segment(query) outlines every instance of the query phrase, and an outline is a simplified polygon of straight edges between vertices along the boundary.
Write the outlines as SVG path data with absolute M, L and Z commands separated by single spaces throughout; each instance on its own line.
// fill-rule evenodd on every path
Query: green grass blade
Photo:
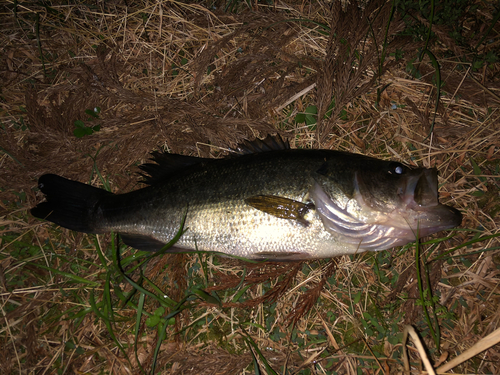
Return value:
M 428 49 L 430 39 L 432 32 L 432 28 L 434 19 L 434 15 L 435 5 L 434 0 L 431 0 L 430 3 L 430 9 L 431 13 L 430 13 L 428 31 L 424 48 L 425 50 Z
M 240 326 L 243 338 L 251 351 L 255 351 L 259 357 L 260 359 L 264 364 L 267 374 L 274 375 L 278 375 L 278 373 L 272 368 L 263 354 L 249 334 L 246 332 L 242 326 Z
M 252 355 L 253 360 L 254 370 L 255 375 L 261 375 L 262 373 L 256 357 L 253 350 L 250 347 L 250 351 Z
M 429 133 L 424 140 L 428 139 L 433 132 L 438 109 L 441 96 L 441 89 L 442 85 L 440 65 L 435 56 L 431 51 L 426 48 L 420 53 L 420 61 L 425 53 L 430 59 L 433 66 L 435 70 L 436 82 L 436 88 L 437 92 L 436 97 L 436 102 L 434 110 L 433 118 L 429 132 Z
M 142 372 L 142 373 L 146 373 L 140 362 L 138 356 L 138 344 L 140 331 L 141 321 L 142 315 L 143 317 L 145 299 L 146 295 L 144 293 L 140 293 L 139 298 L 139 299 L 136 311 L 137 312 L 136 319 L 135 330 L 134 335 L 135 339 L 134 344 L 134 352 L 136 361 Z
M 157 294 L 156 297 L 161 296 L 161 300 L 169 304 L 169 307 L 175 306 L 177 303 L 173 300 L 167 296 L 167 294 L 163 291 L 161 289 L 145 276 L 141 276 L 152 288 Z
M 426 276 L 427 284 L 427 288 L 428 289 L 424 290 L 421 272 L 420 244 L 419 243 L 418 228 L 417 231 L 417 237 L 415 255 L 416 273 L 419 293 L 420 299 L 419 301 L 423 311 L 425 319 L 431 335 L 438 351 L 440 350 L 440 329 L 439 324 L 436 324 L 436 328 L 431 320 L 428 309 L 428 301 L 432 300 L 432 296 L 431 285 L 430 286 L 429 281 L 428 271 Z
M 496 233 L 496 234 L 480 237 L 465 242 L 460 245 L 457 246 L 452 249 L 445 252 L 437 256 L 431 260 L 429 261 L 434 261 L 439 260 L 444 258 L 448 255 L 464 247 L 468 247 L 476 243 L 499 237 L 500 237 L 500 233 Z M 482 253 L 486 251 L 490 251 L 498 249 L 498 247 L 491 247 L 493 248 L 484 249 L 466 254 L 467 255 Z M 453 256 L 450 258 L 460 257 L 464 256 L 461 253 L 460 255 Z
M 114 332 L 110 319 L 100 311 L 99 306 L 95 301 L 94 290 L 92 290 L 89 296 L 89 303 L 92 308 L 93 311 L 96 315 L 106 326 L 109 334 L 112 339 L 118 347 L 124 356 L 128 361 L 128 357 L 122 345 L 118 340 L 114 333 Z
M 160 334 L 157 343 L 153 357 L 153 360 L 151 370 L 151 375 L 154 375 L 154 373 L 160 348 L 162 344 L 166 337 L 166 330 L 167 326 L 168 326 L 166 322 L 164 323 L 160 322 L 159 332 Z
M 481 44 L 482 44 L 489 34 L 493 29 L 495 25 L 498 21 L 500 18 L 500 9 L 499 9 L 493 18 L 487 30 L 484 34 L 480 41 L 479 41 L 475 47 L 476 51 L 478 49 Z
M 103 267 L 104 267 L 109 274 L 110 271 L 108 265 L 108 261 L 107 261 L 105 256 L 102 250 L 98 240 L 97 241 L 97 236 L 94 236 L 94 242 L 96 250 L 97 253 L 102 266 Z M 111 233 L 112 237 L 110 238 L 113 238 L 113 233 Z
M 208 293 L 201 289 L 197 288 L 192 288 L 192 293 L 199 297 L 201 299 L 209 303 L 218 305 L 221 309 L 222 307 L 222 303 L 220 299 L 216 293 L 215 296 L 214 296 Z
M 90 281 L 86 279 L 68 272 L 61 271 L 54 268 L 28 261 L 26 264 L 29 264 L 35 267 L 38 267 L 44 269 L 53 273 L 59 275 L 63 276 L 77 283 L 85 284 L 90 286 L 91 287 L 95 287 L 99 286 L 99 283 L 92 281 Z
M 109 319 L 114 323 L 115 322 L 114 313 L 111 297 L 111 282 L 110 277 L 111 277 L 110 273 L 106 273 L 106 280 L 104 284 L 103 296 L 105 304 L 106 309 L 105 310 Z
M 121 268 L 121 266 L 118 261 L 117 267 L 122 277 L 138 291 L 145 294 L 150 297 L 160 302 L 163 306 L 168 308 L 172 307 L 171 300 L 167 301 L 157 298 L 157 297 L 154 293 L 150 292 L 137 283 L 133 281 L 130 277 L 127 276 Z

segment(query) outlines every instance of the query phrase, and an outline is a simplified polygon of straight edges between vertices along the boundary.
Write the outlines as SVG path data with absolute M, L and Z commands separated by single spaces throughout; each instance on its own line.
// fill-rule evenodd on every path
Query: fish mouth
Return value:
M 406 189 L 402 199 L 406 204 L 407 211 L 411 213 L 413 210 L 414 214 L 408 216 L 414 216 L 411 221 L 416 221 L 416 229 L 413 225 L 409 225 L 418 232 L 418 237 L 424 236 L 444 230 L 453 228 L 460 225 L 462 221 L 462 215 L 459 211 L 452 207 L 440 204 L 438 198 L 438 186 L 437 171 L 434 167 L 430 169 L 423 169 L 415 170 L 416 173 L 408 177 Z
M 403 200 L 407 201 L 409 197 L 414 204 L 411 208 L 415 210 L 422 210 L 427 208 L 436 206 L 439 204 L 438 199 L 438 187 L 437 170 L 434 168 L 430 169 L 424 169 L 420 174 L 409 177 L 405 197 Z

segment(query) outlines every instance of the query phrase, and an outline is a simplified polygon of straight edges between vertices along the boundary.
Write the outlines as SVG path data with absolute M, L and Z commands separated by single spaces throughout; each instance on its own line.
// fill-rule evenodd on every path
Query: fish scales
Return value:
M 289 149 L 280 138 L 269 138 L 249 144 L 253 152 L 246 152 L 243 144 L 243 155 L 221 159 L 200 159 L 178 156 L 176 162 L 182 167 L 167 167 L 168 154 L 154 159 L 161 164 L 145 168 L 153 177 L 150 186 L 128 193 L 115 195 L 52 175 L 40 177 L 40 188 L 48 199 L 32 210 L 33 215 L 72 229 L 94 233 L 113 231 L 120 233 L 125 243 L 143 250 L 158 250 L 174 237 L 186 211 L 185 232 L 171 251 L 213 251 L 248 258 L 290 260 L 329 257 L 371 250 L 380 250 L 414 241 L 417 228 L 425 235 L 461 224 L 461 214 L 453 208 L 439 204 L 437 197 L 437 175 L 434 169 L 412 168 L 399 163 L 338 151 Z M 76 197 L 60 198 L 66 194 L 78 195 L 78 204 L 71 205 L 82 210 L 78 219 L 67 213 L 68 201 L 76 202 Z M 71 183 L 73 193 L 67 193 L 63 185 Z
M 299 201 L 304 200 L 312 184 L 312 173 L 319 168 L 324 161 L 323 152 L 272 152 L 247 155 L 201 166 L 172 177 L 166 183 L 123 195 L 114 196 L 115 200 L 106 201 L 102 207 L 103 212 L 102 223 L 104 230 L 130 233 L 145 234 L 154 233 L 155 238 L 166 244 L 177 232 L 185 210 L 188 209 L 185 225 L 188 229 L 175 246 L 184 249 L 198 249 L 204 251 L 216 251 L 246 257 L 263 250 L 270 253 L 320 252 L 329 249 L 335 242 L 335 238 L 325 230 L 317 214 L 310 214 L 306 219 L 311 223 L 306 226 L 298 221 L 286 220 L 255 209 L 244 202 L 250 196 L 267 195 L 279 196 Z M 112 207 L 122 207 L 123 212 L 118 216 Z M 125 206 L 124 201 L 135 202 Z

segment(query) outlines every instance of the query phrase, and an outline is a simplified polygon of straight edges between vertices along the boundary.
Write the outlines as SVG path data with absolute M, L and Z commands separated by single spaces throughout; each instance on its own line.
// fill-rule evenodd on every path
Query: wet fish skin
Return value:
M 177 233 L 184 213 L 187 207 L 186 231 L 172 251 L 214 251 L 248 258 L 289 260 L 331 257 L 370 250 L 381 250 L 413 241 L 418 230 L 421 236 L 457 226 L 461 221 L 461 214 L 453 208 L 439 204 L 437 197 L 437 175 L 434 169 L 411 168 L 402 164 L 339 151 L 290 149 L 279 137 L 240 146 L 241 156 L 221 159 L 201 159 L 176 155 L 156 154 L 155 160 L 161 164 L 148 164 L 144 168 L 150 175 L 150 186 L 129 193 L 116 195 L 94 187 L 53 175 L 45 175 L 40 178 L 39 185 L 47 200 L 32 209 L 32 214 L 73 230 L 92 233 L 119 232 L 126 243 L 139 249 L 155 251 L 159 249 Z

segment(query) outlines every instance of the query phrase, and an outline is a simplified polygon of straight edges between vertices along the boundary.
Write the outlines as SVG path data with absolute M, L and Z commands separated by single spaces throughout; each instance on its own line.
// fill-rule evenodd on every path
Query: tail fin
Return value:
M 46 196 L 46 201 L 39 204 L 35 207 L 31 209 L 31 214 L 36 217 L 47 220 L 66 228 L 80 232 L 91 233 L 97 233 L 101 232 L 96 224 L 96 211 L 99 200 L 104 197 L 114 195 L 104 190 L 82 183 L 76 181 L 72 181 L 56 175 L 51 174 L 47 174 L 40 177 L 38 184 L 39 188 Z

